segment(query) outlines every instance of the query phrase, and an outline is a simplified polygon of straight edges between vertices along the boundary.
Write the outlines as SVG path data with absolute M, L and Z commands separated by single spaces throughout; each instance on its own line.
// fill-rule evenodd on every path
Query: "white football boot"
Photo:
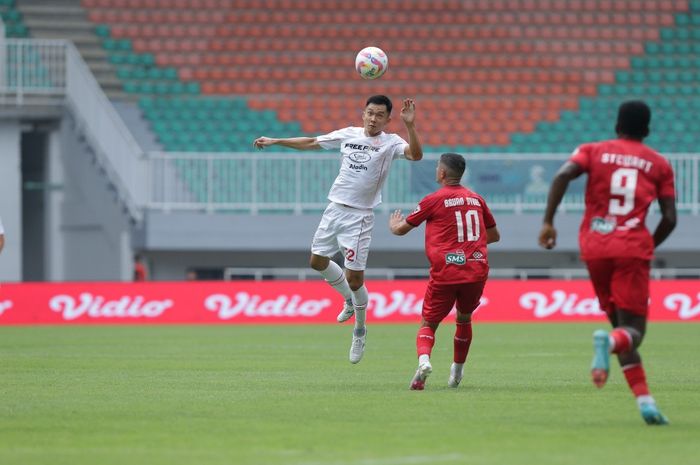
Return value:
M 356 336 L 354 331 L 353 334 L 352 342 L 349 354 L 349 359 L 351 363 L 356 364 L 362 359 L 364 351 L 366 339 L 367 330 L 365 327 L 363 336 Z
M 354 315 L 355 310 L 353 305 L 352 300 L 346 300 L 342 311 L 337 315 L 337 321 L 340 323 L 344 322 Z
M 458 364 L 453 362 L 450 369 L 450 374 L 448 382 L 448 387 L 453 388 L 457 388 L 463 378 L 463 370 L 464 364 Z
M 431 374 L 432 370 L 432 366 L 429 360 L 420 364 L 409 386 L 411 390 L 424 390 L 426 378 Z

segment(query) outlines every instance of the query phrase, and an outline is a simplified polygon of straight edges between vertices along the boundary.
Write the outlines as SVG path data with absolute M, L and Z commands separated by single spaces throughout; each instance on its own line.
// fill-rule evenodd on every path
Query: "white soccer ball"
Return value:
M 388 56 L 381 49 L 371 46 L 363 49 L 357 54 L 355 62 L 355 68 L 363 79 L 376 79 L 382 76 L 388 68 Z

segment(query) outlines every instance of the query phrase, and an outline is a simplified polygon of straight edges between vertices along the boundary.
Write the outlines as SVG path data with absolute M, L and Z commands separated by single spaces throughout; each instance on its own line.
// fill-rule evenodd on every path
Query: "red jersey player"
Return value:
M 554 215 L 570 181 L 584 173 L 588 174 L 585 198 L 585 214 L 580 227 L 579 240 L 582 260 L 586 263 L 592 283 L 601 307 L 606 313 L 614 329 L 609 334 L 604 330 L 594 331 L 594 355 L 591 372 L 594 384 L 600 388 L 606 383 L 609 370 L 609 353 L 616 353 L 628 384 L 635 396 L 642 416 L 646 423 L 658 425 L 668 424 L 668 420 L 658 409 L 649 391 L 638 348 L 645 334 L 648 307 L 650 262 L 655 248 L 667 238 L 676 225 L 675 193 L 673 171 L 667 160 L 641 142 L 649 133 L 651 111 L 645 103 L 640 101 L 627 101 L 620 106 L 616 125 L 617 139 L 581 145 L 556 174 L 551 185 L 539 241 L 541 246 L 550 249 L 556 245 L 556 231 L 553 225 Z M 662 217 L 653 234 L 646 229 L 645 220 L 650 205 L 657 198 Z
M 463 369 L 472 338 L 471 314 L 478 306 L 488 274 L 487 244 L 498 241 L 500 237 L 495 221 L 484 199 L 474 192 L 459 184 L 467 164 L 460 154 L 446 153 L 441 156 L 436 169 L 436 181 L 443 187 L 422 199 L 415 211 L 405 218 L 398 209 L 390 216 L 390 230 L 397 235 L 403 235 L 426 220 L 425 243 L 426 254 L 431 264 L 429 281 L 424 298 L 421 323 L 416 342 L 419 365 L 409 387 L 413 390 L 424 390 L 425 381 L 432 370 L 430 357 L 435 338 L 435 331 L 456 303 L 457 312 L 454 342 L 454 357 L 448 382 L 449 387 L 457 387 L 463 376 Z

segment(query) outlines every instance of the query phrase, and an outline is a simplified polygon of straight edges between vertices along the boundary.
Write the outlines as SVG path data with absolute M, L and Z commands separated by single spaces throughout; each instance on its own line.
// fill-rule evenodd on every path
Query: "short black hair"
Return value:
M 461 179 L 466 168 L 466 162 L 463 156 L 459 154 L 455 153 L 443 153 L 440 158 L 440 163 L 446 168 L 448 177 L 455 179 L 461 180 Z
M 366 107 L 370 104 L 385 105 L 387 109 L 388 114 L 392 114 L 391 113 L 393 106 L 391 100 L 387 96 L 383 95 L 373 95 L 368 98 L 366 102 Z
M 646 103 L 640 100 L 625 101 L 620 105 L 615 129 L 618 135 L 622 135 L 641 140 L 648 136 L 650 131 L 649 126 L 651 119 L 651 109 Z

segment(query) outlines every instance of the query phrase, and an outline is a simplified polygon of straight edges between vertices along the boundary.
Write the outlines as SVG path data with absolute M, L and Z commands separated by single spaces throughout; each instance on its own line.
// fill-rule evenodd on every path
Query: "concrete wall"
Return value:
M 51 170 L 55 182 L 60 182 L 63 186 L 62 195 L 51 202 L 60 209 L 60 214 L 54 216 L 61 224 L 52 226 L 52 234 L 58 234 L 58 240 L 53 241 L 52 251 L 56 251 L 51 269 L 52 277 L 65 280 L 132 280 L 132 270 L 131 225 L 127 215 L 118 204 L 116 192 L 102 172 L 90 148 L 75 130 L 72 120 L 67 115 L 61 122 L 57 138 L 51 146 L 52 150 L 60 152 L 60 166 L 53 166 Z
M 21 199 L 22 194 L 21 177 L 21 128 L 18 120 L 0 120 L 0 213 L 5 231 L 5 246 L 3 251 L 0 255 L 0 282 L 7 282 L 20 281 L 22 277 L 22 222 Z
M 184 279 L 187 268 L 262 267 L 307 267 L 311 240 L 321 215 L 234 215 L 187 212 L 150 212 L 139 240 L 140 247 L 144 248 L 153 279 Z M 581 213 L 562 213 L 555 218 L 559 236 L 557 250 L 547 252 L 537 246 L 537 237 L 541 223 L 541 214 L 501 214 L 496 216 L 502 239 L 490 248 L 491 266 L 503 268 L 519 267 L 530 268 L 574 268 L 582 266 L 578 258 L 578 230 Z M 388 229 L 388 215 L 377 213 L 368 267 L 380 268 L 419 268 L 428 266 L 424 254 L 424 230 L 422 226 L 403 237 L 393 236 Z M 700 229 L 700 216 L 682 216 L 677 229 L 668 241 L 658 251 L 657 266 L 700 267 L 700 250 L 697 245 L 697 233 Z M 651 215 L 648 224 L 652 230 L 658 221 L 658 216 Z

